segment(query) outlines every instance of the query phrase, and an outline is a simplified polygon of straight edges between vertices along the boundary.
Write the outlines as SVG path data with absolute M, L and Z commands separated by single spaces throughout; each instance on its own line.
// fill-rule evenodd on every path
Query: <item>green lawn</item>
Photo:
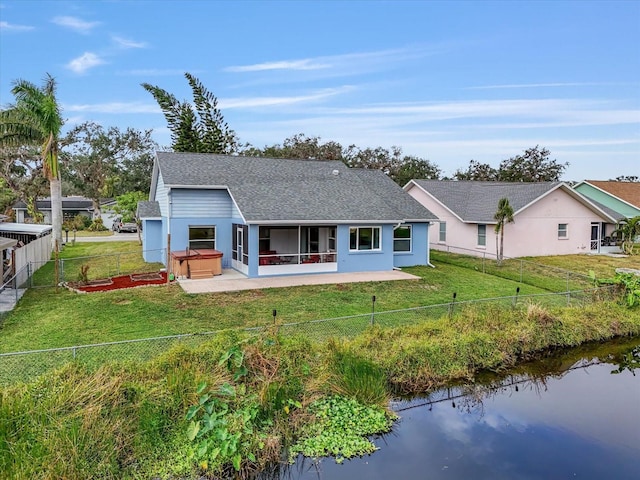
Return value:
M 370 313 L 372 296 L 376 295 L 376 312 L 451 302 L 454 291 L 458 301 L 514 295 L 518 286 L 522 295 L 545 293 L 545 289 L 517 281 L 519 274 L 516 268 L 512 279 L 485 274 L 476 266 L 465 265 L 465 258 L 457 258 L 458 265 L 450 263 L 451 259 L 438 252 L 433 261 L 436 268 L 414 267 L 403 269 L 422 278 L 418 280 L 340 284 L 266 289 L 224 293 L 189 295 L 176 285 L 88 294 L 75 294 L 64 289 L 42 288 L 30 289 L 4 321 L 0 337 L 0 352 L 49 348 L 218 330 L 224 328 L 257 326 L 271 323 L 274 308 L 280 323 L 297 322 Z M 61 256 L 67 258 L 119 252 L 127 259 L 129 271 L 150 267 L 143 263 L 138 242 L 81 243 L 65 249 Z M 42 276 L 51 275 L 52 267 L 47 265 L 37 273 Z M 89 270 L 90 279 L 95 271 L 93 265 Z M 570 259 L 569 265 L 578 260 Z M 565 268 L 567 263 L 558 262 Z

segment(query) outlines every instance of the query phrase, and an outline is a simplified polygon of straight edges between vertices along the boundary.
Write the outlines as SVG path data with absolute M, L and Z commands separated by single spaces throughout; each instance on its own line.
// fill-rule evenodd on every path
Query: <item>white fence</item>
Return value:
M 15 272 L 21 272 L 26 278 L 16 278 L 18 285 L 25 283 L 29 275 L 31 275 L 39 268 L 51 259 L 53 249 L 50 235 L 38 238 L 14 251 L 15 267 Z M 30 263 L 33 269 L 28 273 L 28 269 L 24 268 Z

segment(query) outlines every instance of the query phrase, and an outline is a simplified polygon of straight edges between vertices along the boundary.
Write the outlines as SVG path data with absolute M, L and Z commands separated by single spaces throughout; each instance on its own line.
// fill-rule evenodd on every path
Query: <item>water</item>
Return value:
M 347 461 L 338 466 L 332 458 L 322 459 L 316 464 L 308 459 L 302 459 L 281 475 L 282 479 L 300 480 L 417 479 L 640 479 L 640 368 L 633 371 L 627 368 L 615 375 L 611 372 L 625 365 L 623 354 L 628 351 L 626 361 L 640 362 L 640 339 L 620 344 L 616 342 L 577 350 L 530 364 L 502 378 L 487 376 L 473 385 L 436 391 L 426 397 L 396 402 L 394 407 L 401 417 L 391 433 L 374 440 L 380 449 L 372 455 Z

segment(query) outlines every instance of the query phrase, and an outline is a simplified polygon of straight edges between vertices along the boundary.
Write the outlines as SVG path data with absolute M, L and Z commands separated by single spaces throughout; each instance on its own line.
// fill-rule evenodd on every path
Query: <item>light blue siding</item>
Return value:
M 216 241 L 215 243 L 216 249 L 223 253 L 222 263 L 224 268 L 229 268 L 231 264 L 232 254 L 232 223 L 242 223 L 240 219 L 234 218 L 194 217 L 188 218 L 174 218 L 171 222 L 171 251 L 181 250 L 185 250 L 188 245 L 189 226 L 204 226 L 212 225 L 216 227 Z
M 159 172 L 156 188 L 155 194 L 151 196 L 154 200 L 158 202 L 162 218 L 169 218 L 169 211 L 168 190 L 164 184 L 161 174 Z
M 338 268 L 339 273 L 353 272 L 374 271 L 392 270 L 394 265 L 393 244 L 393 225 L 382 225 L 381 251 L 355 251 L 353 252 L 349 250 L 349 225 L 338 225 L 337 234 L 337 246 Z M 381 225 L 365 225 L 374 227 Z
M 404 267 L 418 265 L 425 265 L 429 263 L 428 248 L 428 241 L 429 225 L 425 223 L 419 223 L 415 224 L 407 224 L 411 226 L 411 252 L 399 252 L 394 254 L 394 267 Z
M 234 204 L 227 190 L 207 190 L 185 189 L 172 189 L 171 195 L 172 205 L 172 218 L 190 218 L 199 217 L 222 218 L 231 218 L 234 213 Z
M 163 235 L 163 220 L 143 220 L 142 238 L 144 247 L 143 253 L 143 257 L 146 262 L 161 262 L 166 265 L 166 257 L 165 253 L 166 241 L 166 235 Z

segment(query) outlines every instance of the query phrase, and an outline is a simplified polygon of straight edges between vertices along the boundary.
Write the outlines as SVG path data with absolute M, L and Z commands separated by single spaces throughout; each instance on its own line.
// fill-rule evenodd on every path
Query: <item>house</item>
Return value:
M 403 189 L 438 217 L 437 231 L 432 236 L 431 248 L 444 249 L 455 247 L 471 254 L 496 254 L 497 238 L 494 232 L 496 222 L 494 218 L 500 198 L 507 198 L 514 212 L 514 222 L 506 225 L 504 232 L 504 256 L 510 257 L 554 255 L 596 252 L 617 248 L 606 246 L 603 225 L 617 223 L 616 213 L 597 205 L 562 182 L 518 183 L 466 181 L 411 180 Z
M 167 250 L 185 255 L 193 249 L 222 252 L 222 267 L 235 269 L 248 277 L 309 273 L 383 271 L 399 267 L 429 263 L 429 223 L 436 220 L 435 216 L 406 193 L 380 170 L 351 169 L 339 161 L 297 160 L 202 154 L 159 152 L 154 163 L 149 201 L 139 203 L 138 217 L 141 221 L 144 259 L 169 264 Z
M 573 186 L 574 189 L 594 202 L 605 206 L 610 209 L 620 213 L 623 218 L 632 218 L 640 215 L 640 182 L 601 181 L 585 180 Z
M 63 221 L 70 220 L 79 215 L 84 216 L 92 220 L 96 218 L 97 212 L 91 199 L 80 196 L 70 196 L 62 198 Z M 101 216 L 105 228 L 110 229 L 114 220 L 117 216 L 113 209 L 116 203 L 114 199 L 105 199 L 100 202 L 101 210 Z M 32 223 L 32 218 L 27 209 L 27 204 L 23 201 L 18 201 L 13 206 L 16 222 L 21 223 Z M 51 199 L 48 197 L 42 199 L 36 200 L 36 208 L 44 215 L 43 224 L 51 224 Z
M 62 197 L 62 207 L 64 220 L 73 219 L 76 215 L 81 215 L 89 218 L 93 218 L 93 205 L 92 200 L 78 196 Z M 15 219 L 17 223 L 31 223 L 31 216 L 27 210 L 27 204 L 23 201 L 18 201 L 12 207 L 15 213 Z M 36 209 L 43 214 L 44 218 L 43 223 L 47 224 L 51 224 L 51 200 L 49 197 L 36 200 Z

